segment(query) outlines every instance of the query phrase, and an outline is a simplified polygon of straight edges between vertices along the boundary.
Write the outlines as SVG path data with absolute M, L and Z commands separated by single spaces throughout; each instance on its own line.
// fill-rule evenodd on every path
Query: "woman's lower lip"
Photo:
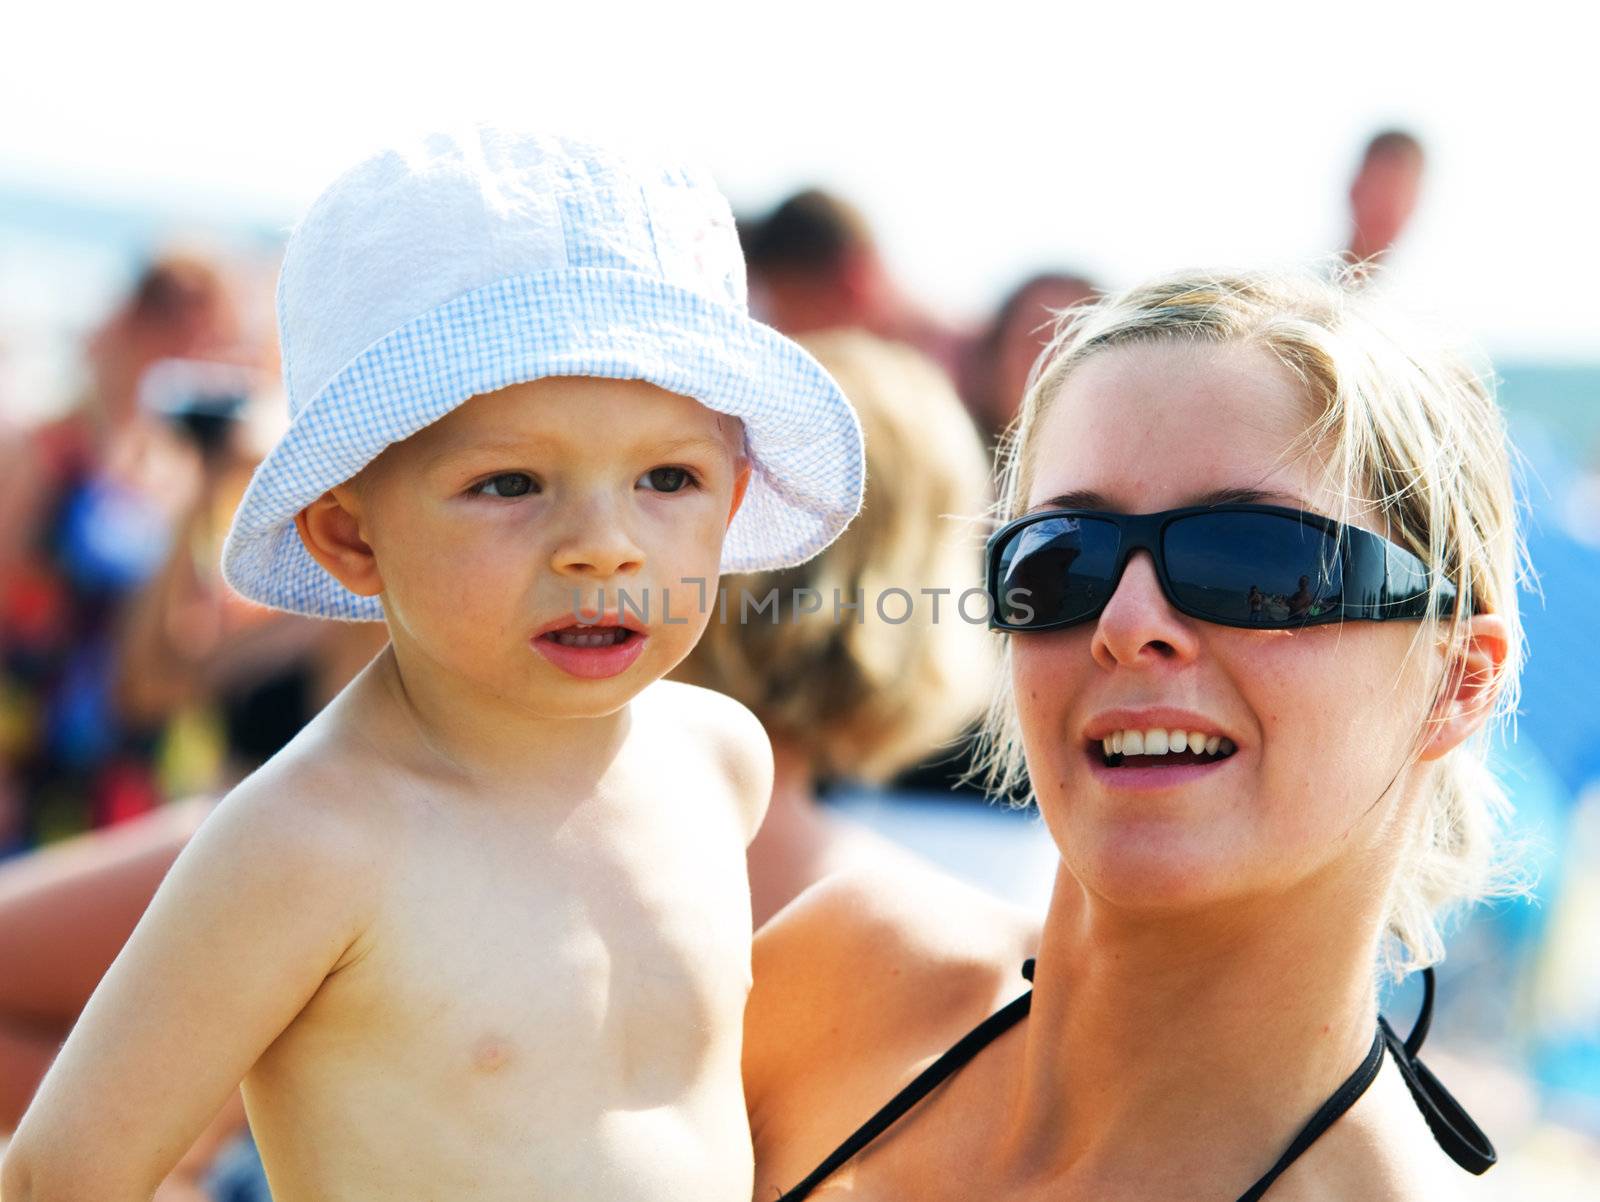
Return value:
M 1097 748 L 1086 752 L 1092 775 L 1108 789 L 1149 792 L 1180 787 L 1192 783 L 1221 770 L 1236 757 L 1238 753 L 1208 762 L 1183 764 L 1139 766 L 1125 760 L 1121 766 L 1113 767 L 1107 765 L 1101 752 Z
M 620 643 L 605 646 L 587 647 L 563 645 L 548 635 L 541 635 L 530 640 L 535 649 L 553 664 L 570 675 L 584 679 L 603 679 L 618 675 L 626 670 L 641 654 L 648 636 L 634 631 Z

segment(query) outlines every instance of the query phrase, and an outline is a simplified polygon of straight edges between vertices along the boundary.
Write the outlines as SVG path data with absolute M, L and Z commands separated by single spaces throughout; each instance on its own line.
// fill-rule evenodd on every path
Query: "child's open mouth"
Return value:
M 588 628 L 580 626 L 575 626 L 570 628 L 551 632 L 541 637 L 548 638 L 564 646 L 575 647 L 591 647 L 614 646 L 632 637 L 637 637 L 634 632 L 622 627 L 604 627 Z
M 600 679 L 620 674 L 630 666 L 642 651 L 648 636 L 641 632 L 611 623 L 588 624 L 573 622 L 562 627 L 544 632 L 532 639 L 533 646 L 553 664 L 569 674 L 584 679 Z

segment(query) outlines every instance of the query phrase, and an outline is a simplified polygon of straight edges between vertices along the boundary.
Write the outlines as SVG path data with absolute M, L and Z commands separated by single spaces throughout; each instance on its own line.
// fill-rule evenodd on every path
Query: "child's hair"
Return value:
M 1463 358 L 1414 335 L 1400 335 L 1398 321 L 1348 273 L 1331 279 L 1305 272 L 1250 274 L 1183 273 L 1151 282 L 1067 314 L 1036 366 L 1017 419 L 1004 442 L 1000 506 L 1005 518 L 1022 512 L 1031 484 L 1035 434 L 1067 378 L 1085 360 L 1105 349 L 1139 343 L 1248 344 L 1271 353 L 1304 386 L 1311 409 L 1307 431 L 1289 455 L 1318 454 L 1333 495 L 1343 499 L 1342 521 L 1373 514 L 1383 532 L 1421 557 L 1433 570 L 1434 587 L 1449 578 L 1469 600 L 1454 617 L 1424 621 L 1412 650 L 1442 638 L 1456 666 L 1467 636 L 1463 613 L 1498 613 L 1509 628 L 1509 652 L 1491 691 L 1496 718 L 1514 713 L 1523 650 L 1517 593 L 1524 562 L 1504 419 L 1489 387 Z M 1509 805 L 1486 765 L 1486 732 L 1450 753 L 1438 767 L 1413 840 L 1392 887 L 1386 919 L 1388 967 L 1397 972 L 1435 962 L 1444 954 L 1438 922 L 1447 909 L 1518 888 L 1493 854 L 1497 827 Z M 990 706 L 978 771 L 992 791 L 1024 800 L 1030 797 L 1012 697 L 1003 675 Z
M 867 482 L 863 509 L 842 536 L 819 556 L 794 569 L 725 577 L 727 619 L 714 612 L 708 630 L 677 675 L 736 698 L 752 710 L 772 735 L 802 749 L 820 775 L 879 783 L 920 759 L 968 726 L 981 710 L 995 664 L 983 627 L 961 619 L 957 599 L 981 580 L 978 522 L 989 504 L 987 459 L 972 423 L 940 369 L 915 350 L 850 330 L 799 339 L 837 380 L 859 415 L 866 444 Z M 760 603 L 775 588 L 777 605 L 743 613 L 741 595 Z M 812 600 L 796 605 L 796 589 L 820 593 L 820 610 Z M 934 599 L 918 590 L 946 588 L 933 621 Z M 860 601 L 860 610 L 834 610 L 836 596 L 842 606 Z

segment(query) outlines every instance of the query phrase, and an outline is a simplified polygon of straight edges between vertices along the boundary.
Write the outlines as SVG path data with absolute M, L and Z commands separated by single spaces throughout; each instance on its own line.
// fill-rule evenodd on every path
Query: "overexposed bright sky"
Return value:
M 709 162 L 739 210 L 763 209 L 793 187 L 813 181 L 835 187 L 865 208 L 901 278 L 947 316 L 973 320 L 1018 277 L 1041 266 L 1078 266 L 1113 286 L 1174 267 L 1302 260 L 1342 244 L 1347 176 L 1367 134 L 1395 122 L 1422 136 L 1431 155 L 1423 205 L 1395 264 L 1406 295 L 1501 354 L 1600 358 L 1593 281 L 1600 278 L 1592 43 L 1571 25 L 1572 5 L 1185 3 L 918 4 L 789 0 L 785 3 L 367 3 L 320 2 L 83 4 L 63 3 L 7 6 L 0 41 L 0 179 L 90 196 L 287 223 L 344 164 L 387 133 L 441 120 L 491 117 L 658 143 Z

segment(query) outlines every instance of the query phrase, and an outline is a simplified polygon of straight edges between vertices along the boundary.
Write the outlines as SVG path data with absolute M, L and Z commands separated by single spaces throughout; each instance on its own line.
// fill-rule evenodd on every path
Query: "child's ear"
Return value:
M 749 458 L 741 457 L 738 461 L 732 495 L 732 500 L 727 520 L 730 525 L 741 506 L 747 490 L 751 475 L 752 468 Z
M 1468 637 L 1447 675 L 1445 688 L 1438 701 L 1420 757 L 1424 761 L 1438 760 L 1479 730 L 1491 714 L 1501 682 L 1501 673 L 1510 650 L 1509 632 L 1504 619 L 1498 614 L 1477 614 L 1468 619 Z
M 360 596 L 377 596 L 383 591 L 383 584 L 372 549 L 361 534 L 359 501 L 353 490 L 344 485 L 328 492 L 296 515 L 295 522 L 301 539 L 310 555 L 349 591 Z

